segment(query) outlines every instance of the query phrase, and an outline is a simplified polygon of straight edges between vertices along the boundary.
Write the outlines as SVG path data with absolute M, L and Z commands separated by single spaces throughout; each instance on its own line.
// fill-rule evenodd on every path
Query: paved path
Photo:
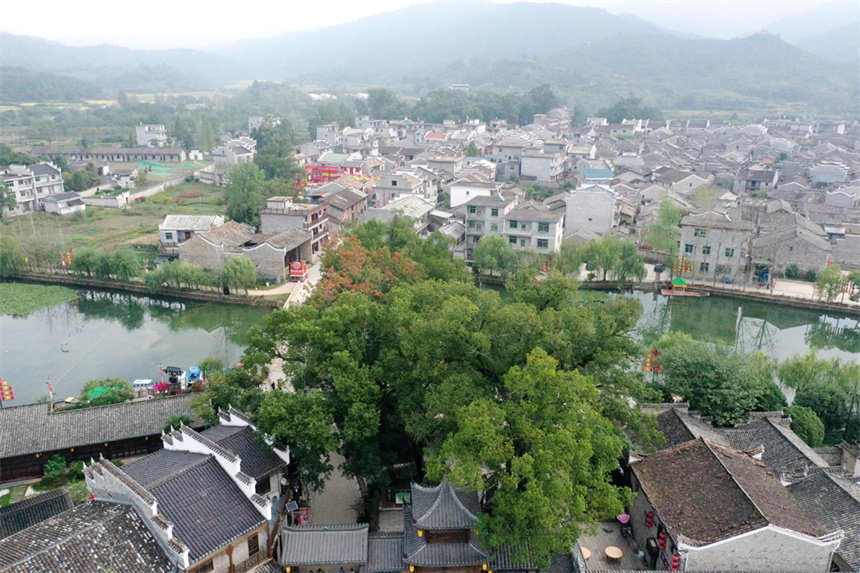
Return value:
M 360 491 L 357 482 L 353 479 L 346 478 L 340 470 L 340 466 L 345 459 L 337 453 L 331 453 L 331 463 L 335 468 L 323 491 L 318 494 L 310 494 L 309 499 L 311 524 L 317 525 L 326 524 L 351 524 L 356 523 L 357 517 L 356 509 L 361 497 Z

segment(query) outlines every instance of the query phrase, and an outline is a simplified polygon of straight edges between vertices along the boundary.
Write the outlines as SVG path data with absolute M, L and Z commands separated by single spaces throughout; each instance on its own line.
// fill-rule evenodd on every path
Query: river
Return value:
M 14 388 L 15 400 L 5 402 L 4 406 L 30 404 L 48 393 L 46 379 L 52 380 L 56 400 L 78 395 L 84 384 L 92 378 L 119 377 L 128 380 L 158 378 L 160 364 L 187 368 L 207 357 L 217 357 L 228 363 L 237 363 L 247 345 L 247 333 L 251 326 L 259 324 L 270 309 L 179 300 L 91 290 L 80 290 L 76 300 L 22 316 L 0 315 L 0 377 Z
M 14 388 L 15 400 L 4 405 L 28 405 L 47 393 L 46 379 L 52 380 L 57 399 L 78 395 L 83 385 L 92 378 L 115 376 L 129 380 L 158 378 L 160 364 L 186 368 L 211 355 L 231 364 L 237 362 L 247 344 L 246 336 L 250 327 L 261 322 L 268 309 L 187 301 L 80 289 L 78 300 L 18 317 L 0 314 L 0 376 Z M 641 300 L 643 312 L 634 335 L 646 345 L 671 329 L 689 333 L 698 340 L 716 341 L 747 351 L 760 350 L 781 360 L 817 348 L 822 357 L 835 357 L 860 362 L 860 326 L 855 318 L 828 315 L 821 312 L 721 297 L 671 299 L 651 293 L 636 292 L 625 295 Z

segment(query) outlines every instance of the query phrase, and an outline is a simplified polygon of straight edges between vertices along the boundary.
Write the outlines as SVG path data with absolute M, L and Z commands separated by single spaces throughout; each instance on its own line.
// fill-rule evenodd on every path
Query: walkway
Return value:
M 357 481 L 353 479 L 347 479 L 339 469 L 345 458 L 336 453 L 331 453 L 331 461 L 334 469 L 322 492 L 311 494 L 309 500 L 311 524 L 317 525 L 324 524 L 354 524 L 357 520 L 357 509 L 361 496 Z

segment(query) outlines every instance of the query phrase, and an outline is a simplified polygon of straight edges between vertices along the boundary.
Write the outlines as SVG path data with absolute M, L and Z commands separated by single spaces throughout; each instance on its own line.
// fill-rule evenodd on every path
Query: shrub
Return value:
M 795 264 L 790 264 L 785 270 L 785 277 L 788 279 L 797 279 L 800 275 L 799 267 Z
M 811 447 L 816 448 L 821 446 L 823 442 L 825 434 L 825 428 L 823 423 L 816 413 L 808 407 L 795 405 L 786 409 L 785 413 L 792 418 L 791 428 L 804 442 Z
M 69 465 L 69 477 L 74 480 L 80 480 L 84 479 L 83 468 L 83 461 L 75 461 Z
M 809 282 L 816 282 L 818 277 L 818 274 L 816 270 L 812 269 L 811 269 L 806 273 L 805 278 L 805 280 Z
M 56 454 L 43 466 L 44 476 L 44 482 L 51 484 L 56 483 L 64 476 L 67 468 L 67 463 L 65 458 L 61 454 Z

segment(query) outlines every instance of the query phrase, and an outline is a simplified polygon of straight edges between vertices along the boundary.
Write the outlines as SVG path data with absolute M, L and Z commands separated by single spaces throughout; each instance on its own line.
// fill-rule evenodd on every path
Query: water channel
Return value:
M 158 378 L 160 364 L 187 368 L 209 355 L 233 364 L 238 361 L 247 343 L 246 335 L 251 326 L 259 323 L 269 310 L 264 308 L 213 304 L 81 289 L 77 300 L 19 317 L 0 315 L 0 376 L 14 387 L 15 400 L 5 405 L 26 405 L 47 394 L 46 379 L 51 378 L 57 399 L 77 395 L 88 379 L 115 376 L 129 380 Z M 834 357 L 860 362 L 860 325 L 855 317 L 828 315 L 821 312 L 721 297 L 673 299 L 651 293 L 637 292 L 625 295 L 639 299 L 644 308 L 635 335 L 646 345 L 671 329 L 689 332 L 695 339 L 721 342 L 745 351 L 760 350 L 781 360 L 817 347 L 821 356 Z
M 91 290 L 80 290 L 76 300 L 22 316 L 0 315 L 0 376 L 14 388 L 15 400 L 5 402 L 5 406 L 30 404 L 48 393 L 46 380 L 50 378 L 56 399 L 79 395 L 81 388 L 90 379 L 116 376 L 127 380 L 159 378 L 159 364 L 188 368 L 205 357 L 217 357 L 228 363 L 237 363 L 247 343 L 246 337 L 250 327 L 260 322 L 271 309 L 195 302 Z

